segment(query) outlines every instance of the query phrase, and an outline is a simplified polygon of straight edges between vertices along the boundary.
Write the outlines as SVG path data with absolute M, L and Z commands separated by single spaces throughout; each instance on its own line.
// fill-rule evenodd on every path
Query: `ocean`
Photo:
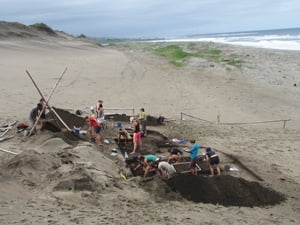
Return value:
M 288 29 L 265 30 L 255 31 L 239 32 L 223 33 L 209 34 L 197 35 L 193 35 L 177 38 L 169 38 L 157 40 L 153 40 L 150 42 L 212 42 L 230 44 L 234 45 L 247 46 L 261 48 L 275 49 L 288 50 L 300 50 L 300 28 L 292 28 Z

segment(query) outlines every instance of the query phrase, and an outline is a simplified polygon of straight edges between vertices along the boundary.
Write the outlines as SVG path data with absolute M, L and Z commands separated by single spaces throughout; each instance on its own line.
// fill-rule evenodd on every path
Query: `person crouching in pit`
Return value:
M 154 155 L 148 155 L 142 156 L 142 154 L 139 158 L 140 164 L 133 170 L 137 170 L 139 167 L 143 166 L 144 168 L 144 173 L 143 177 L 145 178 L 152 170 L 156 171 L 157 166 L 159 159 L 159 157 Z
M 219 157 L 214 151 L 213 152 L 209 146 L 207 149 L 206 147 L 206 155 L 205 155 L 208 162 L 210 168 L 211 176 L 214 176 L 214 169 L 218 170 L 217 171 L 217 175 L 220 175 L 221 174 L 219 165 L 220 161 Z
M 101 129 L 100 125 L 96 119 L 97 118 L 91 117 L 85 117 L 86 121 L 88 122 L 90 126 L 88 130 L 89 130 L 89 133 L 91 138 L 95 138 L 96 142 L 97 145 L 100 146 L 102 145 L 100 134 Z

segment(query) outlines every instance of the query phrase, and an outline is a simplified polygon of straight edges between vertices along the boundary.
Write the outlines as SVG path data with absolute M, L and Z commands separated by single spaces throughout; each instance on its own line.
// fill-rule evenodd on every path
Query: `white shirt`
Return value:
M 167 162 L 162 161 L 162 163 L 161 161 L 158 165 L 158 169 L 162 169 L 166 171 L 168 175 L 168 177 L 170 177 L 176 173 L 176 171 L 173 165 L 172 165 Z

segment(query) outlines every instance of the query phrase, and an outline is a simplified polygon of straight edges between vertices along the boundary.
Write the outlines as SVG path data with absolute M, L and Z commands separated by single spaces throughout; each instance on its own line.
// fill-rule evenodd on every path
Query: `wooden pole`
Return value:
M 6 150 L 2 148 L 0 148 L 0 151 L 11 154 L 17 155 L 19 153 L 11 152 L 13 151 Z
M 46 107 L 47 105 L 50 109 L 52 113 L 53 112 L 58 119 L 68 131 L 72 131 L 69 127 L 62 119 L 59 115 L 49 104 L 49 102 L 46 102 Z M 26 72 L 32 81 L 37 90 L 42 98 L 45 99 L 44 95 L 42 93 L 37 85 L 28 71 L 26 71 Z M 67 69 L 68 68 L 66 68 L 64 72 L 64 74 Z
M 53 87 L 49 95 L 47 101 L 44 97 L 43 99 L 46 101 L 46 105 L 43 105 L 43 106 L 42 110 L 34 124 L 31 130 L 30 131 L 28 136 L 32 136 L 31 135 L 33 131 L 37 125 L 40 119 L 40 118 L 46 107 L 47 104 L 48 106 L 48 103 L 52 96 L 56 88 L 67 70 L 67 67 L 63 72 L 62 74 L 56 82 Z M 28 71 L 26 71 L 26 72 L 30 78 L 33 82 L 36 88 L 38 88 L 38 86 L 36 84 Z M 43 96 L 40 90 L 39 89 L 39 93 L 40 93 L 42 97 Z

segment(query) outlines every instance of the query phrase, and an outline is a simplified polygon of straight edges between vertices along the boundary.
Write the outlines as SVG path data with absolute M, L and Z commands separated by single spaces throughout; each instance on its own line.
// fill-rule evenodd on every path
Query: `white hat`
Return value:
M 95 107 L 91 106 L 90 109 L 91 110 L 95 110 Z

